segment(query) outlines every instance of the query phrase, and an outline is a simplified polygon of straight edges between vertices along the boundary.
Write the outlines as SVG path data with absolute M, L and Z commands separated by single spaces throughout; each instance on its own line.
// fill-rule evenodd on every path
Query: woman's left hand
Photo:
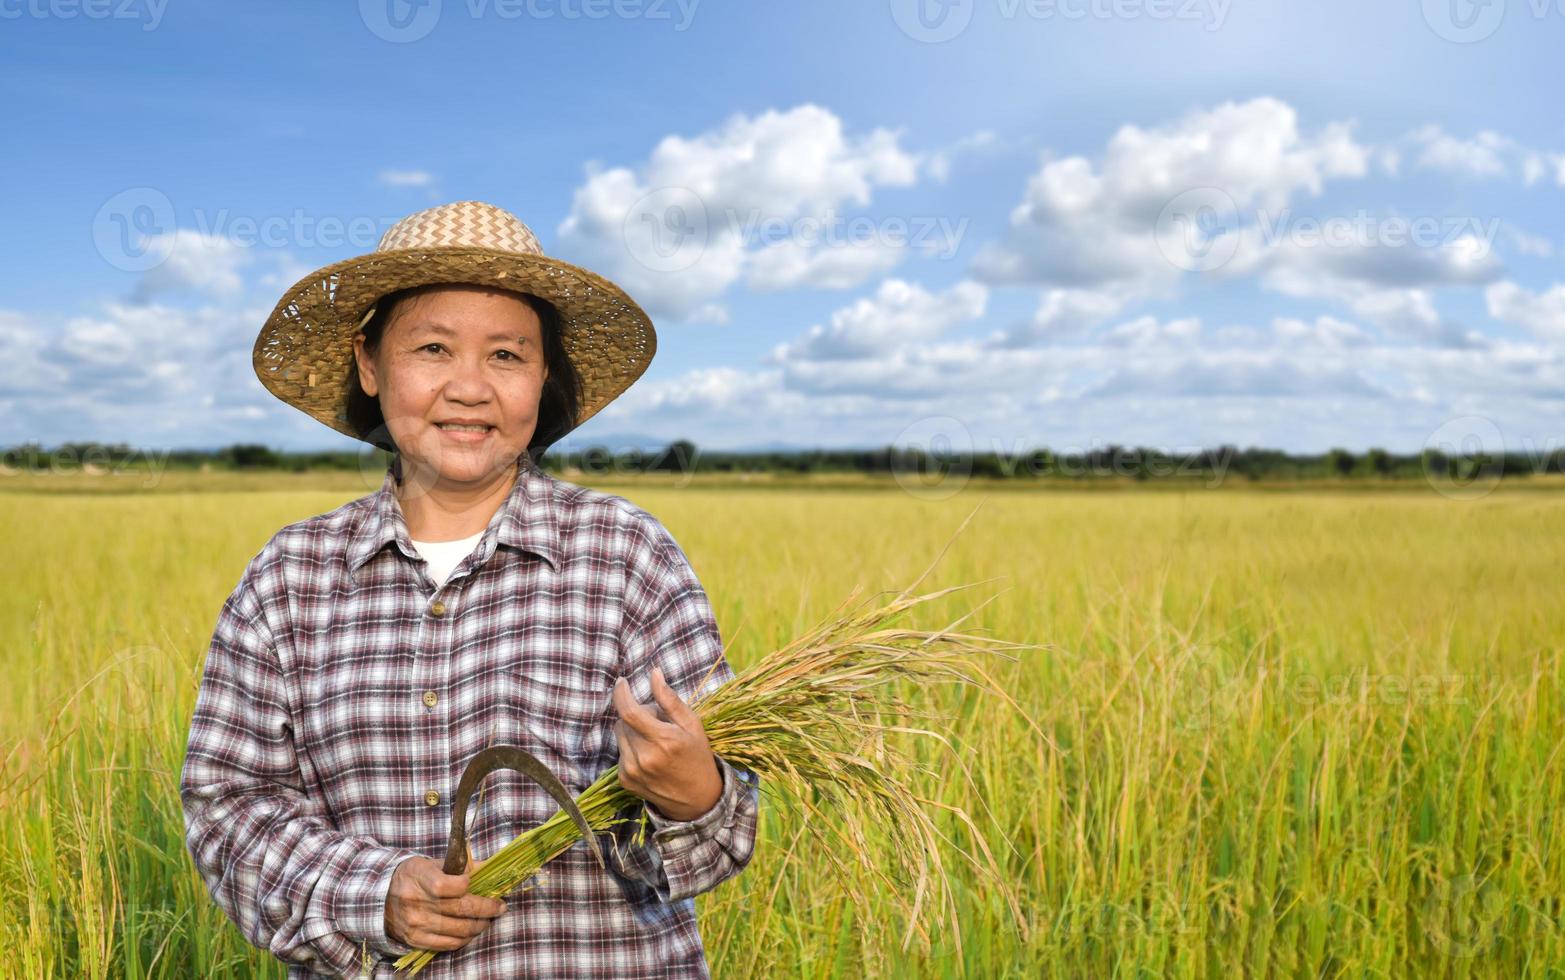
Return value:
M 722 794 L 722 776 L 699 717 L 667 684 L 660 669 L 654 667 L 650 675 L 655 706 L 636 702 L 624 677 L 615 682 L 612 700 L 621 718 L 615 723 L 619 747 L 619 782 L 624 788 L 654 806 L 660 815 L 674 821 L 688 821 L 708 812 Z

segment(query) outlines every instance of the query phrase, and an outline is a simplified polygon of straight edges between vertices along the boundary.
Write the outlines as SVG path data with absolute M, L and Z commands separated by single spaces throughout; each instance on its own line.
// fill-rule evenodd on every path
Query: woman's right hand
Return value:
M 459 949 L 490 926 L 494 918 L 506 911 L 506 904 L 499 899 L 469 893 L 470 875 L 483 862 L 470 860 L 468 870 L 460 875 L 445 875 L 441 863 L 427 857 L 412 857 L 400 863 L 395 870 L 388 891 L 385 912 L 385 930 L 390 939 L 418 949 L 445 951 Z

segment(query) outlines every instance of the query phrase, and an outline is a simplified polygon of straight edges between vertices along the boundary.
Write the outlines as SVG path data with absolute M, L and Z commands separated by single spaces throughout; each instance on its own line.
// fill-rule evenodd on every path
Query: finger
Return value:
M 472 940 L 468 938 L 459 938 L 418 929 L 413 931 L 406 936 L 405 940 L 406 944 L 416 948 L 435 952 L 454 951 L 461 948 Z
M 616 731 L 618 736 L 620 755 L 620 768 L 622 772 L 629 775 L 633 780 L 639 778 L 641 763 L 634 743 L 636 737 L 631 729 L 621 721 L 616 723 Z
M 664 725 L 643 705 L 636 701 L 630 691 L 629 684 L 623 677 L 616 682 L 613 699 L 621 719 L 636 733 L 648 738 L 656 736 Z
M 456 899 L 441 899 L 433 907 L 433 911 L 445 917 L 467 919 L 490 919 L 505 913 L 507 906 L 503 900 L 492 897 L 473 894 L 469 894 Z
M 458 875 L 447 875 L 443 873 L 438 873 L 425 883 L 426 892 L 434 899 L 458 898 L 468 893 L 470 882 L 470 875 L 466 872 Z
M 655 732 L 656 719 L 647 706 L 637 701 L 631 690 L 629 682 L 623 677 L 616 681 L 613 700 L 620 717 L 636 731 L 641 734 L 649 735 Z
M 660 668 L 654 667 L 652 674 L 652 693 L 657 703 L 666 714 L 671 722 L 687 730 L 699 722 L 694 712 L 667 683 Z
M 475 918 L 446 915 L 438 912 L 430 912 L 420 926 L 422 931 L 445 937 L 463 940 L 467 940 L 481 933 L 491 925 L 493 920 L 489 918 Z

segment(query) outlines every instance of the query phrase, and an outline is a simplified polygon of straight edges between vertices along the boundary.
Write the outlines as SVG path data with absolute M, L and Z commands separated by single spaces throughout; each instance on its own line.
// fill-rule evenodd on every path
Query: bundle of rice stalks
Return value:
M 691 705 L 701 718 L 714 753 L 759 776 L 765 805 L 778 803 L 802 817 L 802 828 L 822 846 L 795 852 L 824 857 L 843 870 L 852 859 L 886 884 L 886 889 L 854 897 L 867 905 L 895 900 L 906 918 L 905 949 L 916 935 L 927 948 L 931 929 L 961 942 L 946 870 L 946 854 L 958 854 L 1005 897 L 1019 926 L 1023 922 L 1012 888 L 1005 883 L 982 833 L 964 809 L 922 795 L 915 787 L 934 778 L 952 779 L 949 767 L 936 772 L 914 757 L 912 742 L 927 740 L 957 763 L 958 779 L 967 779 L 965 765 L 951 740 L 928 727 L 938 719 L 903 696 L 905 690 L 921 691 L 935 682 L 972 685 L 1019 709 L 980 661 L 989 655 L 1010 659 L 1015 650 L 1036 647 L 954 630 L 985 602 L 941 630 L 894 627 L 890 621 L 912 608 L 972 586 L 960 585 L 920 595 L 911 592 L 928 573 L 881 606 L 855 605 L 856 589 L 828 620 Z M 582 838 L 573 822 L 562 812 L 510 842 L 472 874 L 470 892 L 487 896 L 507 895 Z M 633 839 L 643 843 L 650 829 L 640 800 L 619 785 L 617 769 L 608 769 L 576 801 L 592 828 L 604 832 L 633 821 Z M 395 966 L 412 977 L 438 953 L 420 949 L 401 957 Z M 949 814 L 965 828 L 971 847 L 958 846 L 940 826 L 939 813 Z

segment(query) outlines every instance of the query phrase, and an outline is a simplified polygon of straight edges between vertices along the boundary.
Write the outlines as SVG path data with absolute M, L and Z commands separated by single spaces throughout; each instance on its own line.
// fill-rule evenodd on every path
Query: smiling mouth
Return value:
M 473 424 L 460 424 L 436 423 L 437 427 L 444 431 L 453 432 L 466 432 L 480 434 L 488 432 L 493 426 Z

